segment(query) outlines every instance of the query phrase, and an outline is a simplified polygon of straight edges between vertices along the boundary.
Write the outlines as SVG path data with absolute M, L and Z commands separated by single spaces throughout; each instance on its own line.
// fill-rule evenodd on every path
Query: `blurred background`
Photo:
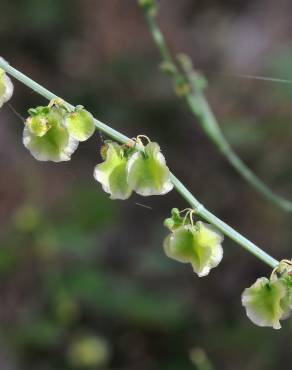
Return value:
M 69 370 L 73 369 L 130 370 L 273 370 L 292 361 L 292 323 L 285 322 L 282 331 L 255 327 L 247 318 L 241 304 L 241 292 L 259 277 L 270 275 L 270 269 L 229 240 L 224 241 L 225 259 L 208 277 L 200 279 L 192 273 L 191 267 L 168 259 L 161 248 L 167 232 L 162 223 L 173 207 L 186 208 L 186 204 L 174 191 L 166 196 L 143 198 L 134 195 L 127 201 L 111 201 L 92 177 L 93 169 L 100 160 L 101 139 L 98 134 L 80 146 L 70 162 L 57 164 L 37 162 L 22 145 L 23 122 L 19 116 L 26 117 L 28 108 L 46 104 L 45 100 L 16 81 L 11 107 L 4 105 L 0 115 L 0 370 Z M 74 104 L 82 104 L 99 119 L 131 137 L 144 133 L 160 143 L 169 165 L 206 207 L 277 258 L 291 257 L 292 217 L 271 205 L 246 184 L 209 142 L 184 103 L 175 96 L 170 82 L 158 69 L 160 60 L 141 12 L 134 0 L 1 0 L 0 25 L 1 55 L 14 66 Z M 292 172 L 291 153 L 292 125 L 292 85 L 254 80 L 233 75 L 258 75 L 292 80 L 292 3 L 288 0 L 179 0 L 160 0 L 159 21 L 173 53 L 187 52 L 209 81 L 208 98 L 227 138 L 246 163 L 277 192 L 291 197 Z

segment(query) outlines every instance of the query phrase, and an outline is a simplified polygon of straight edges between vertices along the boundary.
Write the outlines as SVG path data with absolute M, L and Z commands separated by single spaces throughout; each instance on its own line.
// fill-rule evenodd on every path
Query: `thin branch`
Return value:
M 201 217 L 213 225 L 224 234 L 262 261 L 273 268 L 277 266 L 279 262 L 256 245 L 218 218 L 204 207 L 191 193 L 177 177 L 173 174 L 171 174 L 171 179 L 177 192 L 183 197 L 196 212 Z M 4 69 L 9 74 L 33 90 L 40 95 L 49 100 L 58 98 L 58 96 L 54 94 L 7 63 L 4 59 L 0 57 L 0 67 Z M 98 130 L 103 132 L 115 140 L 122 143 L 128 143 L 132 141 L 126 136 L 103 123 L 97 119 L 95 119 L 95 124 Z M 72 104 L 66 103 L 71 107 L 73 108 Z

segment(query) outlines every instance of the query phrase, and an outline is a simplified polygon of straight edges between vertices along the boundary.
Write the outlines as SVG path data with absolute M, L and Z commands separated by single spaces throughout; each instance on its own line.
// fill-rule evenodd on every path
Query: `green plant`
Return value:
M 105 133 L 117 142 L 108 141 L 106 147 L 102 148 L 103 163 L 98 165 L 95 170 L 95 178 L 102 184 L 105 191 L 111 194 L 112 198 L 127 199 L 133 190 L 144 196 L 165 194 L 175 188 L 190 205 L 192 209 L 187 209 L 184 218 L 180 215 L 184 212 L 173 209 L 171 218 L 165 221 L 166 226 L 170 229 L 171 233 L 164 243 L 165 251 L 170 257 L 183 262 L 190 262 L 195 272 L 200 276 L 204 276 L 221 261 L 223 253 L 221 245 L 223 238 L 220 232 L 230 238 L 261 260 L 274 269 L 271 279 L 280 281 L 281 286 L 286 287 L 278 294 L 273 294 L 269 297 L 267 305 L 281 306 L 276 319 L 261 321 L 254 320 L 255 323 L 278 328 L 274 320 L 287 317 L 292 305 L 291 298 L 291 265 L 290 261 L 285 260 L 280 263 L 264 251 L 207 210 L 191 193 L 169 170 L 158 144 L 150 141 L 144 146 L 142 140 L 146 136 L 140 135 L 135 139 L 131 139 L 96 119 L 80 107 L 74 107 L 61 99 L 7 63 L 4 59 L 0 57 L 0 66 L 4 71 L 20 81 L 50 101 L 48 107 L 39 107 L 29 110 L 30 116 L 26 121 L 24 131 L 24 143 L 35 158 L 44 161 L 50 160 L 59 162 L 69 160 L 72 153 L 77 149 L 78 141 L 89 137 L 93 131 L 90 123 L 95 123 L 96 128 Z M 212 225 L 205 224 L 199 221 L 194 224 L 193 215 L 203 218 Z M 261 310 L 259 314 L 265 317 L 267 310 Z M 266 307 L 266 302 L 260 298 L 259 303 Z M 82 111 L 77 120 L 71 118 Z M 69 145 L 70 141 L 75 145 Z

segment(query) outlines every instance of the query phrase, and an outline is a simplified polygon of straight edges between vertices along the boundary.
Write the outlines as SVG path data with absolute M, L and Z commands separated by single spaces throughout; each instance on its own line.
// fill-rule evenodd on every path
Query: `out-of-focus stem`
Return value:
M 212 110 L 201 88 L 198 87 L 200 78 L 198 74 L 189 67 L 191 63 L 186 63 L 186 58 L 181 60 L 181 65 L 185 73 L 181 73 L 169 51 L 167 44 L 156 19 L 156 12 L 152 10 L 157 7 L 155 0 L 137 0 L 144 11 L 153 39 L 160 53 L 163 63 L 163 69 L 173 80 L 176 85 L 185 83 L 185 87 L 181 86 L 181 94 L 184 98 L 191 112 L 198 118 L 202 128 L 209 138 L 238 173 L 254 188 L 263 196 L 275 205 L 287 212 L 292 212 L 292 202 L 279 195 L 275 194 L 263 181 L 256 176 L 234 151 L 229 144 L 223 134 Z M 190 86 L 187 86 L 188 82 Z

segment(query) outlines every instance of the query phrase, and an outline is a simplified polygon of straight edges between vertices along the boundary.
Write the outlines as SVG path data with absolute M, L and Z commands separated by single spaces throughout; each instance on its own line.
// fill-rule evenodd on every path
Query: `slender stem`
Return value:
M 197 87 L 198 85 L 198 75 L 195 71 L 185 70 L 187 80 L 192 87 L 183 95 L 192 113 L 198 118 L 202 128 L 210 139 L 238 173 L 252 186 L 261 194 L 275 205 L 287 212 L 292 212 L 292 202 L 279 195 L 275 194 L 267 185 L 254 174 L 234 151 L 229 144 L 224 136 L 207 100 L 201 89 Z M 148 10 L 151 8 L 143 6 L 143 0 L 140 4 L 145 14 L 152 36 L 159 51 L 164 64 L 170 66 L 171 73 L 166 69 L 173 79 L 175 83 L 182 80 L 186 77 L 178 69 L 170 53 L 163 34 L 160 29 L 155 16 L 155 12 Z M 152 2 L 154 7 L 155 1 Z
M 200 216 L 207 221 L 212 224 L 224 234 L 268 265 L 273 268 L 277 266 L 279 262 L 257 246 L 214 215 L 206 209 L 204 207 L 191 193 L 175 175 L 171 173 L 171 179 L 177 192 L 187 201 L 196 212 Z M 9 74 L 42 96 L 49 100 L 58 98 L 58 96 L 52 93 L 16 69 L 11 66 L 2 58 L 0 58 L 0 67 L 6 71 Z M 122 143 L 129 143 L 130 139 L 126 136 L 108 126 L 95 118 L 95 124 L 98 129 L 102 131 L 115 140 Z M 71 104 L 67 103 L 70 107 L 74 107 Z

